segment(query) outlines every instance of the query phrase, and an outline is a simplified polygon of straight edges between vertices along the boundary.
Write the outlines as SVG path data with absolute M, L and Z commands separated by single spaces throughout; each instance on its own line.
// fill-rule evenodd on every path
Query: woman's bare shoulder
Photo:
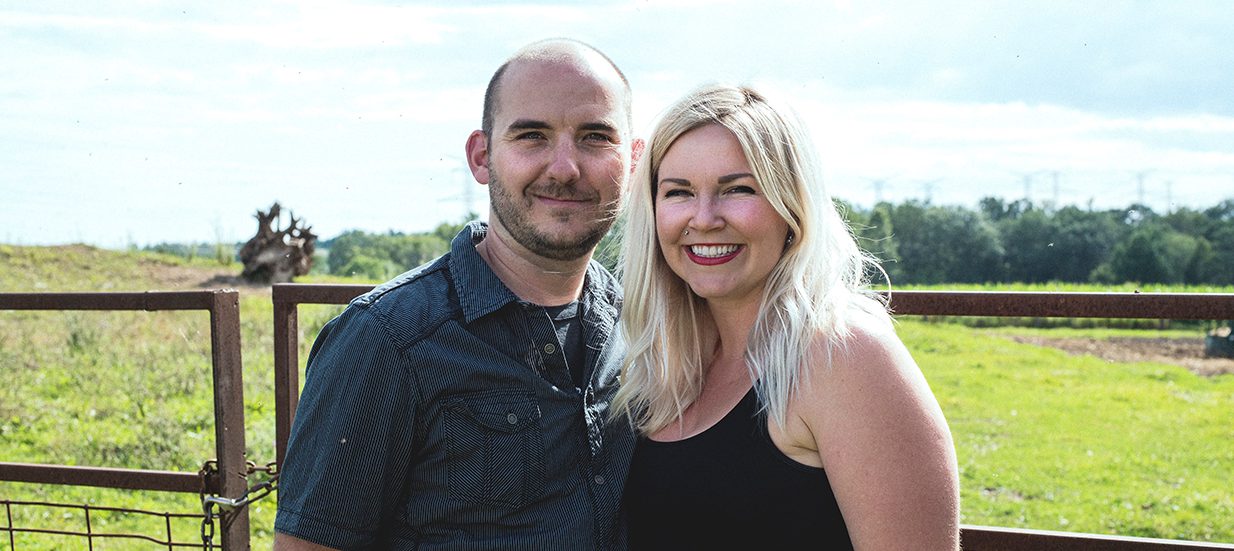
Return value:
M 820 378 L 823 386 L 832 386 L 842 381 L 890 375 L 905 369 L 916 370 L 916 366 L 897 334 L 894 324 L 881 305 L 870 299 L 861 299 L 866 303 L 852 306 L 844 318 L 842 330 L 829 335 L 820 334 L 813 344 L 812 352 L 807 367 L 810 371 L 811 379 Z
M 844 336 L 825 348 L 831 357 L 823 366 L 815 359 L 807 392 L 795 411 L 809 431 L 821 464 L 825 467 L 857 548 L 911 548 L 926 541 L 920 548 L 955 549 L 958 535 L 958 482 L 954 448 L 946 421 L 924 375 L 897 334 L 889 319 L 874 312 L 851 315 Z

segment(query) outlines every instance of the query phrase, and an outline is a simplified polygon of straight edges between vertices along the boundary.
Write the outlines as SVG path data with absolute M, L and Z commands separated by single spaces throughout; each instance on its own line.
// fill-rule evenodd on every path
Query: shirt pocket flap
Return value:
M 462 415 L 491 430 L 504 433 L 516 433 L 538 423 L 542 412 L 531 396 L 494 396 L 461 398 L 451 401 L 449 409 L 458 414 Z

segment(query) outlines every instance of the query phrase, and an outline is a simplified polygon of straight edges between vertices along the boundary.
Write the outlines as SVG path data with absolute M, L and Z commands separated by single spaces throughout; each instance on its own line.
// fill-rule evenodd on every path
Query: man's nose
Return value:
M 546 171 L 546 175 L 552 181 L 560 183 L 568 183 L 577 180 L 580 175 L 578 146 L 572 140 L 564 139 L 558 141 L 553 148 Z

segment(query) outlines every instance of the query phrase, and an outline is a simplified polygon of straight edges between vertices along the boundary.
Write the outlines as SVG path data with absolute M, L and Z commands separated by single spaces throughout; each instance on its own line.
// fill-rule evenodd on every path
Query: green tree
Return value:
M 952 206 L 932 206 L 916 201 L 911 201 L 898 205 L 892 212 L 892 224 L 895 229 L 895 243 L 900 281 L 904 283 L 978 283 L 1002 280 L 1004 272 L 1003 261 L 1003 249 L 996 230 L 986 217 L 974 211 Z
M 1163 223 L 1151 222 L 1138 225 L 1126 239 L 1115 246 L 1108 264 L 1098 270 L 1097 277 L 1109 283 L 1132 281 L 1142 283 L 1182 283 L 1197 248 L 1196 238 L 1178 232 Z
M 884 270 L 893 283 L 899 281 L 900 264 L 896 261 L 898 255 L 893 224 L 892 207 L 889 203 L 878 203 L 865 219 L 863 223 L 853 225 L 855 235 L 860 247 L 881 261 Z M 881 279 L 881 275 L 869 274 L 876 280 Z
M 329 253 L 327 263 L 331 274 L 343 274 L 342 268 L 357 257 L 361 255 L 363 250 L 368 247 L 371 241 L 370 235 L 360 230 L 350 230 L 332 239 L 329 244 Z
M 389 232 L 385 234 L 372 234 L 357 230 L 347 231 L 331 241 L 327 263 L 332 274 L 366 274 L 373 278 L 376 273 L 394 275 L 425 263 L 446 252 L 450 242 L 439 237 L 442 225 L 436 231 L 418 234 L 405 234 L 398 232 Z
M 1129 229 L 1121 223 L 1116 214 L 1108 211 L 1094 211 L 1084 210 L 1074 206 L 1068 206 L 1060 209 L 1054 213 L 1053 218 L 1056 231 L 1053 248 L 1056 256 L 1056 272 L 1052 279 L 1057 281 L 1076 282 L 1090 281 L 1094 270 L 1099 266 L 1108 261 L 1114 246 L 1125 236 Z
M 1056 279 L 1060 271 L 1062 256 L 1056 246 L 1059 233 L 1052 217 L 1047 216 L 1044 211 L 1030 208 L 1014 217 L 1007 217 L 1000 221 L 998 225 L 1004 250 L 1008 279 L 1019 282 L 1034 283 L 1044 282 Z
M 346 264 L 339 267 L 336 271 L 331 271 L 335 274 L 381 281 L 390 279 L 400 272 L 400 267 L 388 260 L 376 258 L 363 254 L 353 256 Z
M 612 273 L 616 273 L 620 259 L 621 240 L 625 234 L 623 232 L 625 219 L 622 217 L 616 220 L 614 224 L 597 245 L 593 257 L 597 261 Z
M 1019 217 L 1023 214 L 1033 209 L 1033 204 L 1029 201 L 1025 199 L 1020 199 L 1007 203 L 1003 199 L 995 197 L 983 197 L 978 204 L 978 211 L 986 217 L 989 221 L 996 223 L 1009 219 L 1015 219 Z
M 1225 285 L 1234 284 L 1234 199 L 1227 199 L 1216 205 L 1204 210 L 1204 215 L 1209 221 L 1204 238 L 1209 247 L 1207 251 L 1202 250 L 1197 252 L 1203 258 L 1198 258 L 1195 273 L 1198 283 Z
M 478 219 L 477 213 L 470 213 L 457 223 L 444 222 L 440 224 L 433 230 L 432 234 L 439 238 L 447 243 L 451 242 L 458 233 L 470 222 Z
M 1230 220 L 1212 230 L 1209 238 L 1204 241 L 1208 246 L 1209 251 L 1199 251 L 1205 256 L 1197 261 L 1196 274 L 1199 283 L 1205 283 L 1219 285 L 1234 285 L 1234 220 Z

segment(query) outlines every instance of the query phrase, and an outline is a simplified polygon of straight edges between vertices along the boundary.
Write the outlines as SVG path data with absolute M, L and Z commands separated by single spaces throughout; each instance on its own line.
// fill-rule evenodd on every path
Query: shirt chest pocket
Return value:
M 449 456 L 447 460 L 450 492 L 456 499 L 491 505 L 520 507 L 538 497 L 537 490 L 543 487 L 544 456 L 540 410 L 532 394 L 524 391 L 489 391 L 456 396 L 446 401 L 444 426 Z

